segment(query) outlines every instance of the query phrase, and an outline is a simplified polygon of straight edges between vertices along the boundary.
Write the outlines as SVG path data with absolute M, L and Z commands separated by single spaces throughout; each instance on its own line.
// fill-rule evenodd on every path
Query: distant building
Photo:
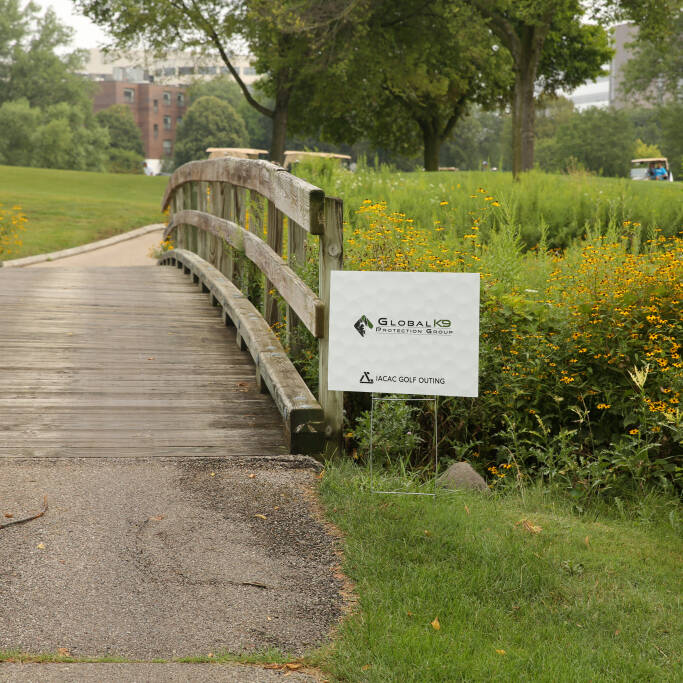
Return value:
M 141 132 L 147 165 L 156 173 L 160 172 L 162 160 L 173 156 L 177 126 L 181 121 L 187 106 L 186 87 L 196 81 L 205 80 L 230 73 L 221 60 L 189 53 L 171 53 L 159 59 L 138 50 L 119 55 L 109 55 L 98 49 L 91 49 L 81 73 L 100 84 L 94 103 L 94 111 L 99 111 L 115 104 L 126 104 L 131 110 Z M 233 64 L 244 82 L 249 86 L 259 78 L 248 56 L 233 55 Z
M 94 100 L 94 108 L 95 112 L 105 109 L 115 104 L 124 104 L 129 107 L 141 132 L 147 165 L 156 173 L 160 172 L 162 160 L 173 156 L 177 126 L 181 122 L 187 107 L 187 99 L 185 88 L 181 86 L 159 85 L 146 82 L 137 82 L 111 80 L 99 82 L 99 89 Z
M 109 55 L 98 49 L 90 49 L 88 53 L 88 59 L 82 71 L 86 75 L 95 80 L 118 80 L 141 81 L 177 85 L 188 85 L 198 80 L 204 80 L 223 75 L 230 75 L 228 69 L 220 58 L 198 55 L 187 52 L 176 52 L 157 58 L 142 51 L 133 51 L 118 55 Z M 247 85 L 253 84 L 259 77 L 252 64 L 249 56 L 239 55 L 232 55 L 232 62 L 241 78 Z
M 590 107 L 598 107 L 605 108 L 610 106 L 618 109 L 634 104 L 633 98 L 626 99 L 621 91 L 623 77 L 622 73 L 624 65 L 631 58 L 631 51 L 628 46 L 637 36 L 638 28 L 633 24 L 625 23 L 612 27 L 611 43 L 615 53 L 610 63 L 605 65 L 605 69 L 609 74 L 600 77 L 577 88 L 566 96 L 574 103 L 576 109 L 580 110 Z M 647 100 L 640 99 L 636 104 L 647 106 Z

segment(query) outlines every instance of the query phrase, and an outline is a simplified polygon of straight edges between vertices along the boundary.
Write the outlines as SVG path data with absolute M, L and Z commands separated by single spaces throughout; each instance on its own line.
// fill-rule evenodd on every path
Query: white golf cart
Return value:
M 630 178 L 633 180 L 664 180 L 673 181 L 673 176 L 669 166 L 667 158 L 661 157 L 656 158 L 644 158 L 631 160 L 631 165 Z M 666 173 L 656 173 L 658 168 L 664 169 Z

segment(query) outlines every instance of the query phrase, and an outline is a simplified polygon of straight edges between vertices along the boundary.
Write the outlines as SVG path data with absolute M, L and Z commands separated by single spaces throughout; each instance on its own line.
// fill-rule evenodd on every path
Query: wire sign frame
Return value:
M 423 496 L 436 497 L 437 489 L 438 463 L 438 396 L 434 396 L 421 398 L 402 398 L 387 396 L 379 396 L 372 392 L 371 399 L 370 432 L 369 465 L 370 475 L 371 493 L 383 494 Z M 432 403 L 434 412 L 434 434 L 433 438 L 434 464 L 433 492 L 423 492 L 401 491 L 396 490 L 390 491 L 378 489 L 375 486 L 373 457 L 374 425 L 374 411 L 376 403 L 387 402 L 392 402 L 395 401 L 406 401 L 426 403 Z

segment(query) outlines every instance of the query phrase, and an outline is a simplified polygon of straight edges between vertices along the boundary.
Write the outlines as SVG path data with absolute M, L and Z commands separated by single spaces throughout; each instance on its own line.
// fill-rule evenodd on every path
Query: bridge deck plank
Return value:
M 49 269 L 6 269 L 0 275 L 0 457 L 210 457 L 276 455 L 286 453 L 281 417 L 271 398 L 259 392 L 250 355 L 237 349 L 233 331 L 222 323 L 218 310 L 181 272 L 171 268 L 147 268 Z

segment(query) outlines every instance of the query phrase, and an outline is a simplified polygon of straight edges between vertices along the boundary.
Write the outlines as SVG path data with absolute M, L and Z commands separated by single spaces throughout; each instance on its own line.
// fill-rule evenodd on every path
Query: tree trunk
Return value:
M 286 143 L 288 116 L 288 109 L 290 94 L 290 90 L 283 90 L 278 92 L 276 97 L 275 106 L 272 119 L 272 137 L 269 157 L 271 161 L 282 165 L 284 162 L 284 156 Z
M 528 27 L 520 36 L 519 50 L 515 56 L 515 86 L 512 111 L 513 133 L 513 178 L 518 179 L 520 173 L 533 169 L 534 160 L 535 96 L 534 89 L 538 67 L 546 33 L 548 27 Z
M 534 150 L 535 104 L 534 87 L 536 68 L 534 66 L 516 72 L 512 117 L 513 127 L 513 176 L 517 179 L 519 174 L 532 169 L 534 162 Z
M 425 171 L 438 171 L 439 167 L 439 157 L 441 144 L 442 140 L 438 132 L 430 122 L 421 121 L 419 124 L 422 131 L 424 151 L 424 167 Z

